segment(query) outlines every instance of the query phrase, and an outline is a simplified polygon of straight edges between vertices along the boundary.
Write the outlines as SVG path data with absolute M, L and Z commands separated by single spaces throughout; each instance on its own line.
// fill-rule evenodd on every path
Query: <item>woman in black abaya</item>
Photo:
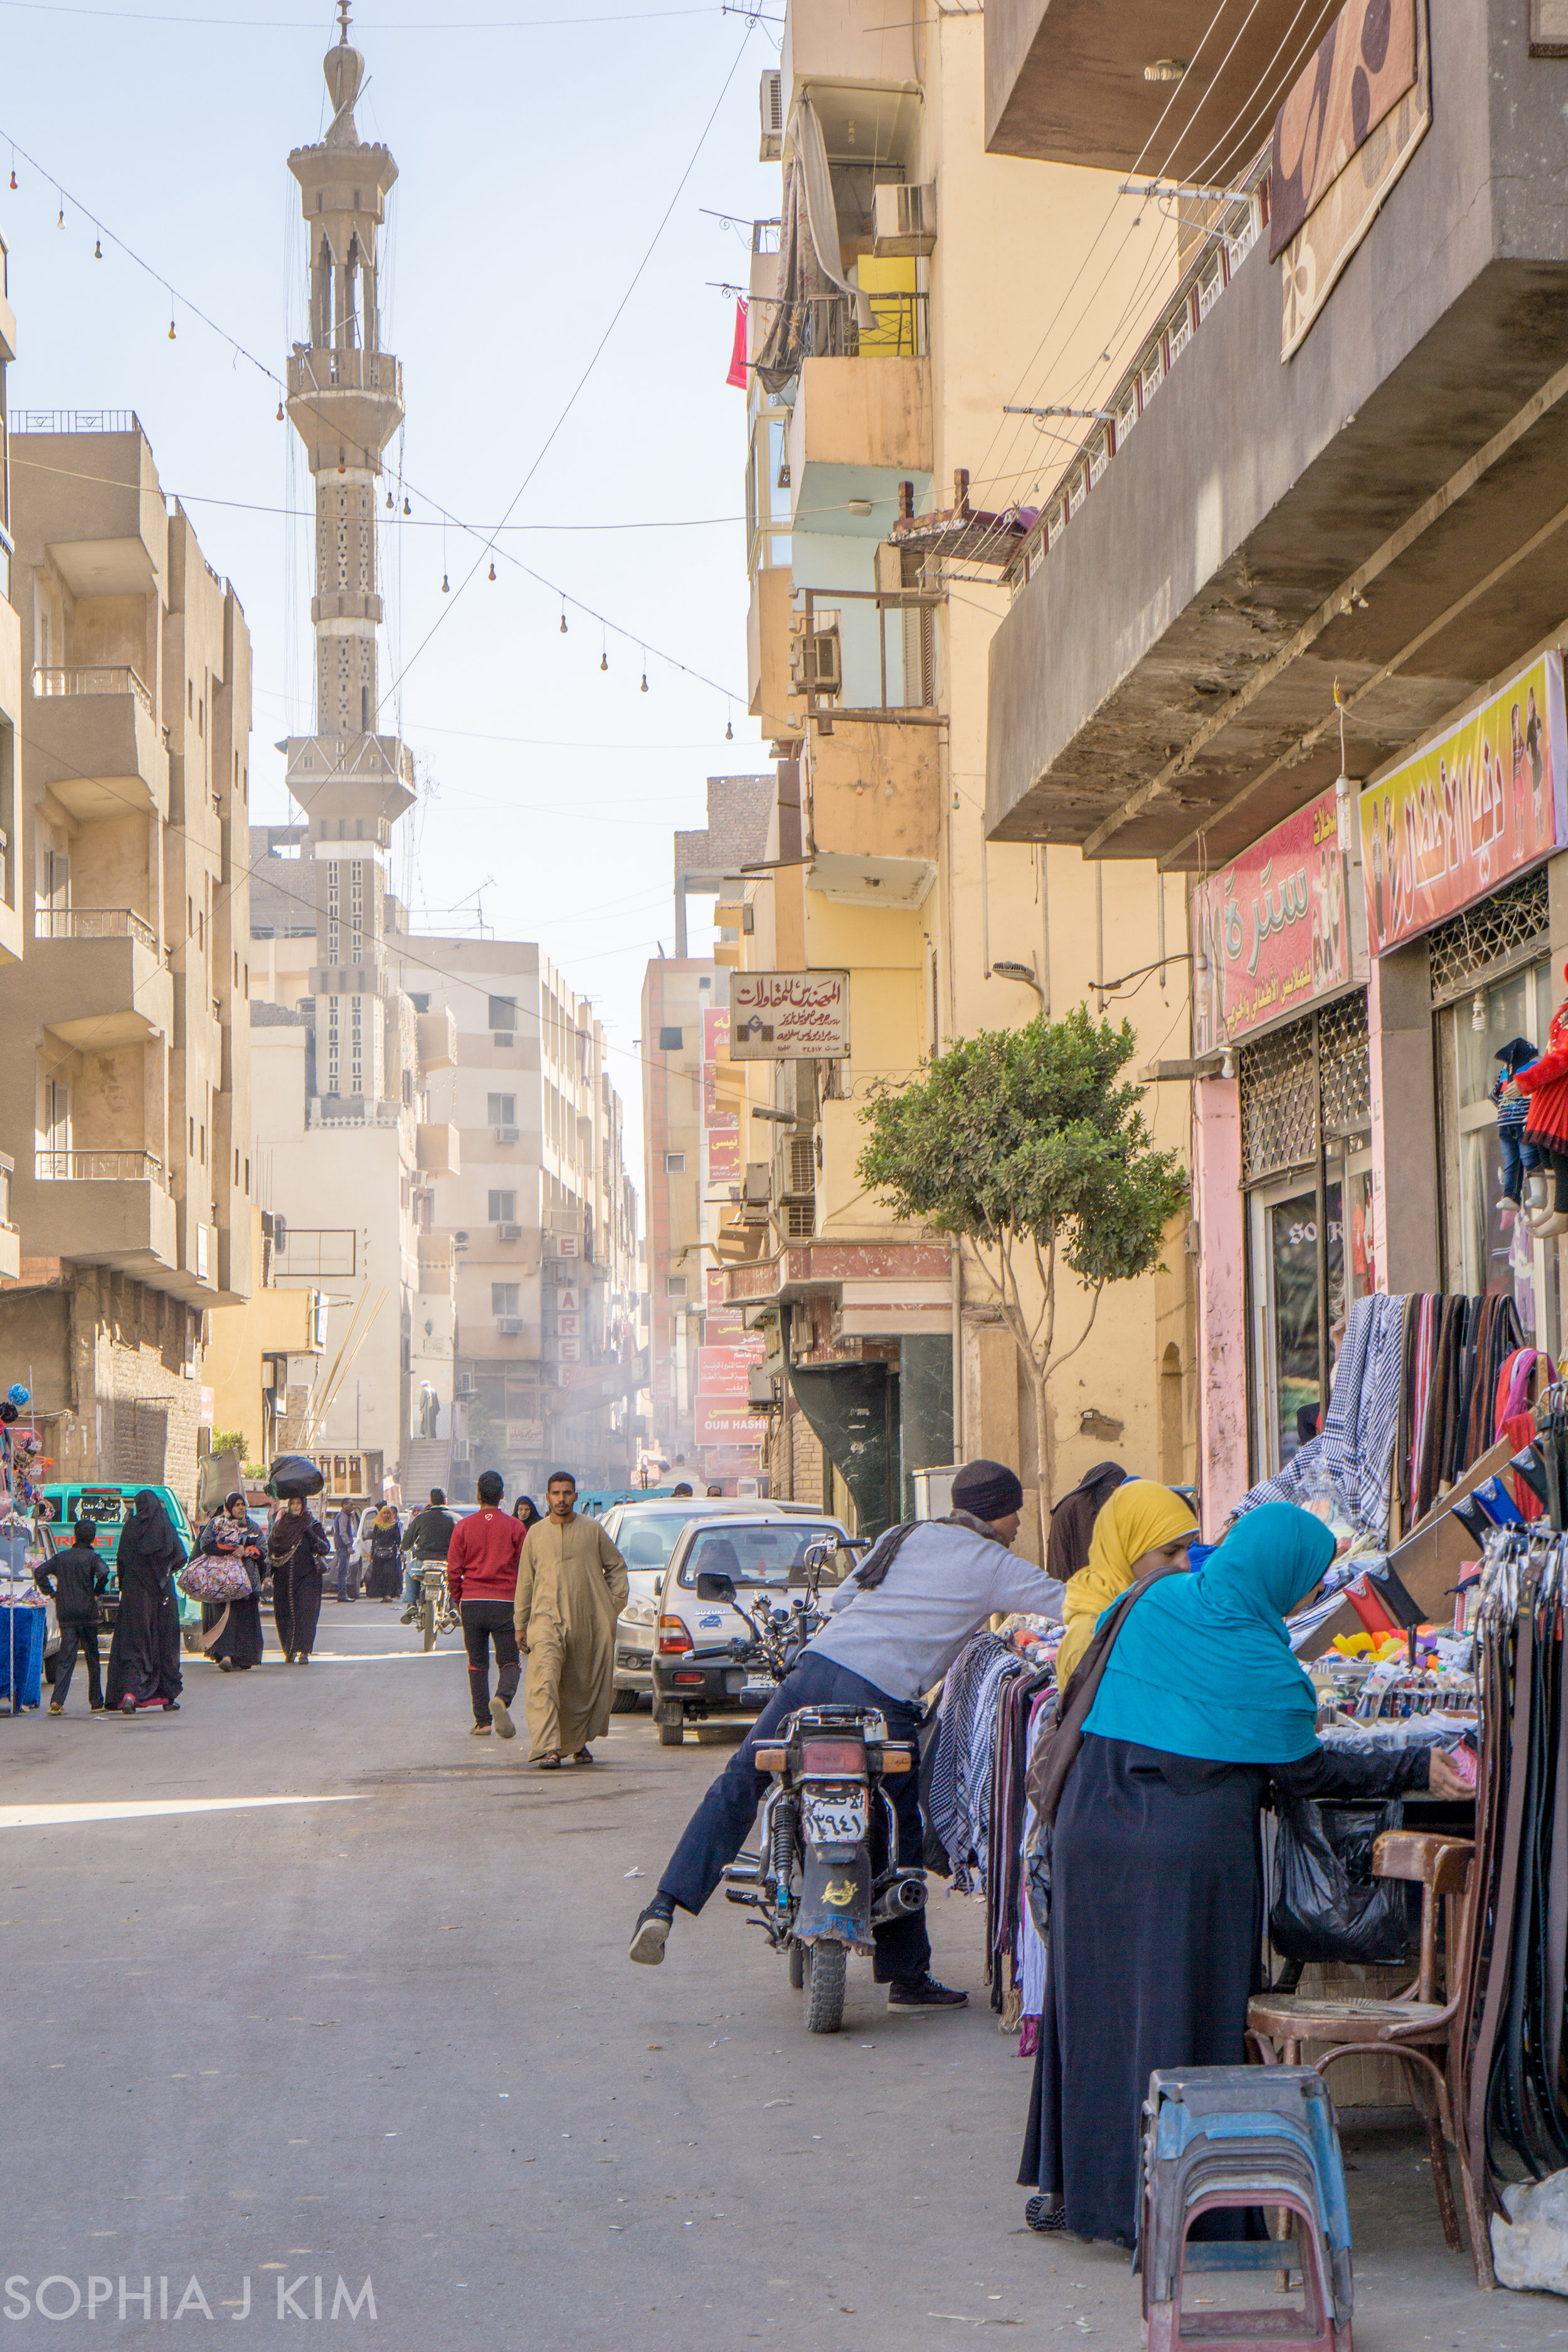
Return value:
M 179 1603 L 174 1578 L 187 1556 L 159 1498 L 148 1488 L 135 1496 L 132 1515 L 121 1529 L 115 1559 L 119 1601 L 108 1664 L 105 1695 L 105 1708 L 131 1715 L 142 1710 L 175 1710 L 183 1686 Z
M 246 1598 L 203 1605 L 203 1648 L 225 1673 L 247 1671 L 260 1664 L 265 1651 L 260 1602 L 263 1556 L 261 1534 L 249 1518 L 243 1494 L 237 1491 L 226 1496 L 224 1507 L 205 1527 L 196 1548 L 199 1554 L 237 1557 L 249 1576 L 251 1589 Z
M 289 1498 L 273 1522 L 267 1546 L 273 1580 L 275 1623 L 287 1664 L 308 1663 L 312 1650 L 321 1602 L 325 1562 L 333 1549 L 326 1528 L 311 1516 L 302 1496 Z

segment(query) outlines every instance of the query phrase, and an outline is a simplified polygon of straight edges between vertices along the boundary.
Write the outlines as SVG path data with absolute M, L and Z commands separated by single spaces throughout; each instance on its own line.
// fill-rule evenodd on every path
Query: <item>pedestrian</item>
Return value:
M 397 1513 L 390 1502 L 384 1502 L 374 1514 L 367 1512 L 360 1528 L 359 1550 L 366 1565 L 364 1597 L 388 1603 L 399 1598 L 404 1586 L 401 1556 L 403 1531 Z
M 525 1532 L 539 1522 L 541 1516 L 537 1506 L 531 1496 L 525 1494 L 519 1496 L 514 1506 L 513 1515 L 521 1524 Z
M 203 1648 L 224 1673 L 248 1671 L 262 1662 L 264 1648 L 260 1598 L 264 1560 L 262 1536 L 249 1517 L 243 1493 L 237 1490 L 226 1496 L 222 1511 L 209 1519 L 196 1545 L 197 1554 L 224 1554 L 237 1559 L 247 1571 L 251 1589 L 247 1596 L 225 1602 L 203 1603 Z
M 406 1624 L 416 1622 L 422 1595 L 419 1569 L 434 1561 L 446 1562 L 456 1523 L 447 1509 L 444 1490 L 435 1487 L 430 1490 L 428 1506 L 411 1520 L 403 1538 L 411 1558 L 403 1573 L 402 1596 L 405 1604 L 400 1622 Z
M 187 1557 L 158 1495 L 145 1487 L 135 1495 L 132 1513 L 121 1530 L 115 1561 L 118 1604 L 110 1653 L 105 1692 L 106 1708 L 129 1715 L 142 1711 L 177 1711 L 182 1685 L 179 1603 L 174 1577 Z
M 309 1664 L 316 1633 L 323 1590 L 324 1566 L 332 1548 L 326 1528 L 309 1511 L 303 1496 L 289 1497 L 275 1517 L 267 1541 L 273 1579 L 275 1623 L 286 1664 Z
M 589 1742 L 607 1732 L 613 1697 L 615 1626 L 630 1591 L 624 1559 L 598 1521 L 576 1516 L 576 1485 L 572 1474 L 557 1470 L 547 1482 L 547 1516 L 527 1532 L 516 1585 L 515 1622 L 519 1644 L 528 1662 L 526 1696 L 531 1757 L 544 1769 L 559 1769 L 564 1752 L 579 1766 L 593 1763 Z
M 1059 1688 L 1065 1690 L 1089 1646 L 1100 1616 L 1133 1584 L 1162 1567 L 1185 1567 L 1188 1548 L 1199 1532 L 1192 1510 L 1179 1496 L 1155 1482 L 1131 1478 L 1115 1486 L 1095 1517 L 1086 1564 L 1066 1581 L 1062 1611 L 1065 1631 L 1056 1656 Z
M 79 1650 L 85 1656 L 90 1712 L 104 1712 L 98 1631 L 100 1621 L 99 1597 L 108 1589 L 109 1562 L 94 1547 L 95 1522 L 82 1517 L 74 1522 L 74 1542 L 34 1570 L 34 1583 L 54 1602 L 60 1636 L 49 1715 L 63 1713 Z
M 689 1498 L 693 1496 L 693 1488 L 689 1483 L 682 1481 L 675 1485 L 671 1490 L 671 1498 Z
M 1118 1463 L 1107 1460 L 1089 1470 L 1076 1487 L 1061 1497 L 1051 1508 L 1046 1561 L 1047 1572 L 1064 1583 L 1087 1565 L 1095 1521 L 1112 1493 L 1127 1480 L 1129 1475 Z
M 723 1490 L 721 1485 L 710 1484 L 706 1489 L 707 1498 L 723 1498 Z
M 335 1557 L 337 1601 L 341 1604 L 356 1603 L 360 1596 L 360 1560 L 355 1546 L 357 1517 L 346 1501 L 341 1504 L 331 1521 L 331 1531 Z
M 515 1737 L 515 1727 L 510 1710 L 521 1679 L 520 1647 L 513 1617 L 519 1559 L 527 1531 L 519 1518 L 500 1510 L 505 1486 L 500 1475 L 490 1470 L 479 1475 L 475 1487 L 479 1507 L 458 1523 L 447 1557 L 448 1592 L 459 1613 L 467 1653 L 474 1723 L 470 1736 Z M 489 1692 L 489 1653 L 493 1643 L 497 1677 L 496 1695 Z
M 925 1694 L 942 1681 L 960 1651 L 994 1613 L 1023 1612 L 1060 1620 L 1063 1585 L 1009 1552 L 1019 1526 L 1024 1490 L 1016 1472 L 997 1462 L 983 1459 L 965 1465 L 952 1480 L 952 1513 L 943 1520 L 903 1524 L 886 1531 L 833 1596 L 832 1611 L 698 1807 L 635 1927 L 629 1957 L 648 1966 L 660 1963 L 676 1907 L 700 1913 L 749 1832 L 772 1776 L 756 1766 L 756 1751 L 798 1707 L 845 1706 L 879 1710 L 893 1741 L 918 1741 Z M 873 1927 L 876 1982 L 888 1984 L 889 2010 L 950 2009 L 966 2005 L 967 1994 L 939 1984 L 931 1975 L 931 1948 L 923 1909 Z M 925 1843 L 916 1772 L 894 1777 L 889 1790 L 897 1822 L 898 1861 L 918 1868 Z

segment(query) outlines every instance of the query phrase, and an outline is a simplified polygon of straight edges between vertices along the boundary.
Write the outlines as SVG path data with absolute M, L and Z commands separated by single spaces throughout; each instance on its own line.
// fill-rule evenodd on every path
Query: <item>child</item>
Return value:
M 1500 1200 L 1518 1208 L 1521 1199 L 1523 1173 L 1542 1164 L 1539 1147 L 1523 1139 L 1531 1105 L 1520 1090 L 1508 1091 L 1520 1070 L 1528 1067 L 1539 1058 L 1538 1050 L 1530 1040 L 1517 1036 L 1497 1051 L 1496 1057 L 1503 1066 L 1491 1089 L 1491 1097 L 1498 1106 L 1498 1129 L 1501 1162 Z

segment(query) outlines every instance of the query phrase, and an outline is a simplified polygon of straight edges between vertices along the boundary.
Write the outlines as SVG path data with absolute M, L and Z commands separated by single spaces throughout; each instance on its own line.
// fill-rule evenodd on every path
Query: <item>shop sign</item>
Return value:
M 760 1444 L 762 1423 L 749 1412 L 725 1404 L 698 1402 L 693 1416 L 694 1442 L 698 1446 L 737 1445 L 754 1447 Z
M 731 1061 L 838 1059 L 848 1055 L 849 974 L 846 971 L 819 971 L 801 972 L 731 972 Z
M 707 1135 L 708 1171 L 710 1182 L 739 1181 L 742 1171 L 739 1124 L 736 1120 L 728 1132 L 719 1130 L 710 1125 Z
M 1450 730 L 1370 786 L 1360 797 L 1360 827 L 1369 940 L 1373 953 L 1387 951 L 1468 905 L 1568 842 L 1568 759 L 1565 748 L 1563 655 L 1548 653 Z
M 757 1336 L 750 1345 L 728 1346 L 700 1346 L 698 1350 L 697 1394 L 700 1402 L 715 1399 L 744 1404 L 747 1397 L 750 1369 L 763 1361 L 765 1351 L 763 1341 Z
M 1331 790 L 1310 802 L 1259 839 L 1229 866 L 1205 877 L 1194 892 L 1194 1051 L 1201 1056 L 1306 1008 L 1317 999 L 1346 986 L 1357 974 L 1347 915 L 1345 865 L 1340 840 L 1337 794 Z

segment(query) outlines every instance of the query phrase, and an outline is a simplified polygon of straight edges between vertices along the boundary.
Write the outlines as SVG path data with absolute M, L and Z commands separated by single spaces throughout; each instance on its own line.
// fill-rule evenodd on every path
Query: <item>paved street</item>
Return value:
M 838 2352 L 959 2343 L 983 2325 L 1135 2352 L 1138 2304 L 1122 2256 L 1031 2236 L 1014 2180 L 1029 2078 L 983 2003 L 961 2018 L 890 2019 L 858 1970 L 842 2037 L 808 2042 L 784 1979 L 733 1913 L 679 1922 L 662 1970 L 634 1971 L 623 1957 L 629 1923 L 683 1817 L 733 1734 L 661 1751 L 644 1716 L 616 1717 L 600 1767 L 541 1777 L 510 1747 L 468 1740 L 463 1670 L 450 1643 L 426 1659 L 385 1608 L 327 1608 L 316 1662 L 229 1678 L 195 1664 L 177 1718 L 89 1719 L 79 1686 L 65 1719 L 5 1722 L 3 1986 L 12 2024 L 8 2096 L 7 2341 L 55 2344 L 89 2327 L 93 2343 L 202 2329 L 192 2279 L 213 2314 L 258 2321 L 314 2324 L 374 2290 L 376 2341 L 405 2352 L 500 2339 L 536 2347 L 804 2342 Z M 1352 2209 L 1407 2250 L 1359 2263 L 1358 2352 L 1568 2343 L 1563 2304 L 1472 2292 L 1468 2259 L 1444 2254 L 1418 2138 L 1387 2131 L 1351 2141 Z M 937 1903 L 938 1968 L 978 1991 L 979 1920 L 967 1905 Z M 180 1808 L 267 1797 L 294 1802 L 205 1812 Z M 58 2330 L 24 2311 L 41 2279 Z

